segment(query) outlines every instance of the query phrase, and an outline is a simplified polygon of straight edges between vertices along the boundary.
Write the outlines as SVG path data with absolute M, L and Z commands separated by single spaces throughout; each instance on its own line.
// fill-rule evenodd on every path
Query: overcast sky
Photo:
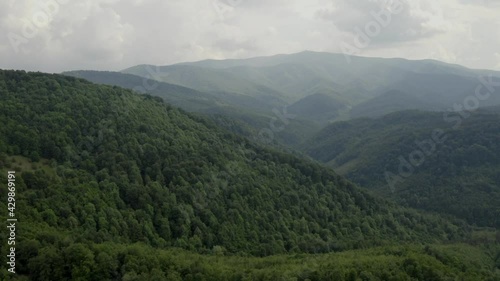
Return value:
M 305 50 L 333 52 L 352 52 L 362 56 L 401 57 L 411 59 L 431 58 L 470 67 L 500 70 L 500 0 L 285 0 L 42 0 L 1 0 L 0 5 L 0 68 L 35 70 L 49 72 L 80 69 L 119 70 L 138 64 L 150 64 L 165 65 L 180 62 L 207 59 L 241 58 L 299 52 Z M 357 37 L 366 39 L 356 46 Z M 374 16 L 383 12 L 386 16 Z

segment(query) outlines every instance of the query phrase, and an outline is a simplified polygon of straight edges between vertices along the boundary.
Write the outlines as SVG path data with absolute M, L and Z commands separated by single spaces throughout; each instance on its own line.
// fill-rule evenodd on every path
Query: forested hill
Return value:
M 497 106 L 472 112 L 450 113 L 438 113 L 415 111 L 408 111 L 393 113 L 377 119 L 360 119 L 336 123 L 327 127 L 303 146 L 304 151 L 314 158 L 326 163 L 358 184 L 395 199 L 400 203 L 416 208 L 450 214 L 465 219 L 473 225 L 500 227 L 500 208 L 498 204 L 500 200 L 500 110 Z M 437 129 L 439 139 L 443 142 L 437 142 L 433 135 Z
M 36 280 L 65 280 L 53 276 L 68 276 L 93 274 L 98 257 L 110 264 L 125 263 L 124 259 L 111 254 L 110 249 L 96 246 L 108 242 L 125 244 L 139 242 L 157 248 L 173 246 L 203 253 L 215 251 L 256 255 L 307 252 L 329 252 L 392 243 L 415 242 L 433 242 L 462 239 L 467 232 L 461 223 L 400 208 L 383 200 L 370 196 L 330 170 L 298 158 L 259 147 L 242 138 L 219 129 L 206 120 L 191 116 L 164 103 L 160 98 L 137 94 L 117 87 L 97 85 L 73 77 L 16 71 L 0 71 L 0 182 L 6 182 L 6 170 L 16 170 L 16 215 L 19 221 L 18 273 L 31 275 Z M 140 268 L 124 267 L 121 274 Z M 1 200 L 0 209 L 7 210 L 6 201 Z M 2 195 L 7 193 L 7 185 L 1 184 Z M 6 243 L 2 243 L 2 254 L 6 251 Z
M 132 89 L 140 93 L 148 93 L 154 96 L 158 96 L 163 98 L 170 104 L 188 111 L 203 111 L 214 107 L 223 102 L 209 93 L 203 93 L 189 88 L 157 81 L 143 77 L 116 72 L 102 71 L 71 71 L 69 72 L 64 72 L 63 75 L 72 76 L 90 81 L 97 84 L 103 84 L 113 86 L 119 86 L 128 89 Z

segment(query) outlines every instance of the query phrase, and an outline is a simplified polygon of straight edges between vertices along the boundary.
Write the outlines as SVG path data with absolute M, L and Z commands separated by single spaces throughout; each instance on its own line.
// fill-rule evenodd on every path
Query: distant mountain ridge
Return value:
M 348 62 L 343 54 L 322 53 L 306 51 L 301 53 L 244 59 L 212 60 L 183 63 L 167 66 L 156 66 L 140 65 L 123 70 L 123 72 L 142 76 L 149 75 L 147 69 L 158 69 L 158 79 L 166 82 L 180 85 L 207 92 L 219 91 L 272 100 L 274 106 L 294 103 L 307 96 L 322 93 L 329 94 L 340 102 L 353 107 L 361 103 L 368 103 L 384 93 L 396 90 L 419 99 L 425 99 L 417 109 L 428 110 L 436 108 L 443 110 L 457 101 L 474 92 L 475 87 L 480 83 L 478 77 L 488 75 L 500 77 L 500 72 L 491 70 L 475 70 L 460 66 L 432 60 L 408 60 L 396 58 L 377 58 L 353 56 Z M 500 97 L 493 97 L 488 103 L 492 104 L 500 104 Z M 399 110 L 399 108 L 381 110 L 388 113 Z M 426 105 L 432 104 L 434 108 Z
M 416 60 L 352 57 L 350 63 L 340 54 L 303 52 L 295 54 L 235 60 L 209 60 L 164 66 L 140 65 L 126 69 L 122 73 L 78 71 L 65 73 L 95 82 L 135 89 L 142 89 L 188 111 L 223 117 L 214 119 L 224 126 L 233 122 L 221 121 L 226 117 L 237 121 L 240 125 L 228 127 L 248 137 L 258 138 L 260 132 L 270 129 L 270 122 L 278 117 L 275 112 L 288 111 L 295 117 L 278 130 L 272 132 L 272 139 L 281 144 L 294 147 L 316 133 L 324 126 L 336 121 L 364 117 L 376 117 L 402 110 L 445 111 L 473 95 L 488 74 L 500 76 L 498 71 L 476 70 L 432 60 Z M 500 105 L 500 95 L 491 95 L 487 101 L 480 101 L 478 106 L 489 106 Z M 144 82 L 155 86 L 145 90 Z
M 219 103 L 222 103 L 217 98 L 207 93 L 203 93 L 186 87 L 181 86 L 158 81 L 134 75 L 116 72 L 106 71 L 97 71 L 82 70 L 78 71 L 72 71 L 64 72 L 61 74 L 76 77 L 86 79 L 95 83 L 114 86 L 118 86 L 134 90 L 143 93 L 147 92 L 163 98 L 171 104 L 182 108 L 189 111 L 198 111 L 215 106 Z

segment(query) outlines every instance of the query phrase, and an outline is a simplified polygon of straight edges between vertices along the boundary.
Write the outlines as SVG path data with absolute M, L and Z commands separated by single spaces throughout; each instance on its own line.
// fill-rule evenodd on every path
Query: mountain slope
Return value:
M 278 117 L 276 111 L 280 114 L 286 114 L 286 108 L 270 108 L 250 97 L 243 95 L 233 95 L 229 93 L 206 93 L 183 87 L 125 73 L 100 71 L 70 71 L 62 74 L 74 77 L 83 78 L 95 83 L 123 87 L 163 98 L 167 102 L 184 110 L 203 114 L 214 120 L 217 124 L 243 136 L 266 143 L 282 146 L 283 145 L 294 146 L 304 141 L 308 136 L 317 132 L 322 127 L 304 114 L 295 117 L 286 126 L 286 130 L 273 132 L 272 138 L 266 135 L 264 139 L 258 135 L 262 130 L 269 128 L 270 121 Z
M 334 98 L 330 95 L 321 93 L 315 93 L 317 94 L 310 95 L 300 100 L 288 107 L 288 112 L 295 115 L 299 116 L 303 119 L 308 119 L 323 123 L 323 122 L 335 119 L 337 117 L 340 115 L 340 110 L 344 109 L 347 106 Z
M 294 54 L 236 60 L 210 60 L 164 66 L 140 65 L 123 70 L 123 74 L 130 74 L 191 88 L 202 92 L 207 95 L 203 97 L 194 96 L 186 102 L 182 97 L 168 97 L 163 89 L 155 89 L 147 93 L 164 97 L 168 101 L 186 110 L 208 114 L 212 116 L 217 114 L 237 120 L 244 129 L 231 129 L 235 132 L 245 131 L 244 136 L 259 139 L 263 131 L 269 132 L 270 123 L 278 117 L 275 113 L 287 107 L 296 118 L 286 123 L 285 129 L 272 130 L 272 143 L 279 146 L 284 146 L 295 149 L 297 145 L 316 133 L 325 125 L 333 121 L 344 120 L 361 117 L 375 117 L 397 111 L 410 109 L 443 111 L 470 96 L 489 74 L 500 77 L 500 72 L 484 70 L 475 70 L 431 60 L 412 61 L 403 59 L 394 59 L 359 57 L 352 57 L 348 60 L 341 54 L 302 52 Z M 487 103 L 479 102 L 481 107 L 500 104 L 500 96 L 494 95 L 489 98 Z M 123 83 L 123 79 L 116 79 L 113 84 L 130 88 L 130 83 Z M 99 83 L 102 79 L 87 75 L 87 79 Z M 139 87 L 144 83 L 139 82 L 131 88 Z
M 237 103 L 234 105 L 244 106 L 256 109 L 263 108 L 270 108 L 286 104 L 286 95 L 274 89 L 267 87 L 265 84 L 250 80 L 245 77 L 241 77 L 231 70 L 211 70 L 200 67 L 179 65 L 163 66 L 139 65 L 122 71 L 122 72 L 148 78 L 154 77 L 155 80 L 161 81 L 195 89 L 199 91 L 211 93 L 215 95 L 226 95 L 226 99 L 234 99 L 234 103 L 240 99 L 246 99 L 251 102 L 243 104 Z M 154 71 L 152 76 L 152 68 Z
M 355 182 L 393 199 L 402 204 L 417 208 L 455 215 L 477 225 L 500 227 L 500 209 L 497 204 L 500 200 L 500 179 L 498 171 L 500 167 L 500 147 L 498 143 L 500 136 L 500 114 L 498 109 L 492 108 L 469 113 L 462 112 L 468 118 L 462 118 L 456 113 L 438 113 L 411 111 L 393 113 L 377 119 L 358 119 L 333 124 L 327 127 L 309 141 L 302 145 L 302 149 L 310 156 L 333 167 L 339 172 Z M 444 138 L 441 144 L 436 139 Z
M 263 148 L 214 126 L 211 121 L 184 113 L 164 103 L 160 98 L 136 94 L 118 87 L 100 86 L 73 77 L 16 71 L 0 71 L 0 169 L 0 182 L 7 182 L 7 170 L 16 171 L 16 217 L 19 221 L 16 242 L 16 276 L 2 270 L 0 277 L 5 280 L 276 280 L 283 278 L 294 280 L 445 280 L 449 278 L 469 280 L 497 280 L 498 247 L 489 244 L 489 250 L 465 245 L 422 245 L 418 243 L 470 240 L 469 229 L 462 222 L 402 208 L 364 192 L 330 170 L 311 162 Z M 308 255 L 303 253 L 329 252 L 388 244 L 401 245 L 320 255 Z M 7 244 L 2 242 L 0 250 L 5 257 L 8 253 Z M 248 256 L 277 254 L 298 253 L 260 258 Z M 7 185 L 2 184 L 0 191 L 7 195 Z M 6 201 L 1 200 L 0 207 L 7 210 Z
M 222 101 L 213 96 L 208 93 L 204 93 L 188 88 L 154 80 L 134 75 L 116 72 L 102 71 L 68 71 L 61 74 L 85 79 L 95 83 L 121 87 L 135 90 L 142 93 L 147 93 L 164 98 L 168 103 L 182 108 L 188 111 L 199 111 L 214 107 L 222 103 Z
M 398 90 L 392 90 L 387 92 L 365 102 L 360 103 L 352 108 L 350 114 L 350 118 L 371 117 L 379 117 L 389 113 L 404 110 L 417 109 L 436 110 L 441 107 L 441 105 L 429 103 L 422 99 Z
M 374 98 L 381 94 L 394 90 L 398 90 L 417 98 L 425 97 L 427 103 L 436 105 L 442 108 L 459 99 L 464 97 L 464 93 L 470 94 L 480 82 L 477 77 L 489 75 L 500 77 L 500 72 L 484 70 L 474 70 L 459 66 L 431 60 L 411 61 L 410 60 L 360 57 L 353 56 L 348 59 L 341 54 L 303 52 L 294 54 L 236 60 L 211 60 L 158 67 L 158 79 L 171 83 L 208 91 L 222 91 L 234 93 L 244 93 L 253 97 L 260 96 L 274 97 L 283 102 L 290 104 L 316 92 L 336 92 L 335 98 L 342 102 L 353 106 Z M 156 67 L 143 65 L 129 68 L 123 72 L 144 76 L 148 76 L 148 70 Z M 500 103 L 500 99 L 496 98 L 490 102 Z
M 1 113 L 0 144 L 3 169 L 15 169 L 19 180 L 19 202 L 22 221 L 34 223 L 34 227 L 23 232 L 24 239 L 42 239 L 39 234 L 56 230 L 87 241 L 141 242 L 157 246 L 174 245 L 200 251 L 219 245 L 231 252 L 243 252 L 262 255 L 286 252 L 320 252 L 361 247 L 395 241 L 434 241 L 459 238 L 464 233 L 462 228 L 437 217 L 426 216 L 410 210 L 402 209 L 367 194 L 327 169 L 291 156 L 260 148 L 239 137 L 220 130 L 205 120 L 191 117 L 165 104 L 158 98 L 137 95 L 117 87 L 97 86 L 75 78 L 47 74 L 2 71 L 0 77 Z M 17 165 L 26 161 L 20 155 L 30 158 L 33 164 Z

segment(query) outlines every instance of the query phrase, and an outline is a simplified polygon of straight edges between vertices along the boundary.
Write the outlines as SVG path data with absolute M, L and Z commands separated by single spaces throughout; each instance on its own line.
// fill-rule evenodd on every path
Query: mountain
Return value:
M 499 72 L 483 70 L 473 70 L 463 67 L 430 60 L 414 61 L 399 59 L 352 57 L 348 60 L 341 54 L 302 52 L 295 54 L 235 60 L 210 60 L 164 66 L 140 65 L 125 69 L 122 73 L 112 72 L 80 71 L 67 72 L 63 74 L 78 77 L 97 83 L 123 87 L 161 97 L 168 102 L 185 110 L 209 116 L 219 124 L 246 137 L 279 147 L 294 148 L 331 122 L 362 117 L 376 117 L 393 112 L 410 109 L 442 111 L 462 102 L 489 79 L 488 75 L 500 76 Z M 500 104 L 500 97 L 493 95 L 485 102 L 481 101 L 478 106 L 488 106 Z
M 140 65 L 122 72 L 160 81 L 191 88 L 216 95 L 224 95 L 225 99 L 244 100 L 248 101 L 243 104 L 238 104 L 247 107 L 256 109 L 269 108 L 285 104 L 284 98 L 286 98 L 283 93 L 279 92 L 264 85 L 239 76 L 231 70 L 218 70 L 214 71 L 200 67 L 179 65 L 160 67 L 148 65 Z
M 213 119 L 217 124 L 243 136 L 265 143 L 277 146 L 294 146 L 302 142 L 310 135 L 315 133 L 321 128 L 321 124 L 317 124 L 306 115 L 313 111 L 310 107 L 304 114 L 294 115 L 290 122 L 286 121 L 286 130 L 274 130 L 269 133 L 271 120 L 280 119 L 289 115 L 285 107 L 271 108 L 267 105 L 259 103 L 247 96 L 241 95 L 233 95 L 226 93 L 213 93 L 202 92 L 184 87 L 125 73 L 102 71 L 69 71 L 62 74 L 74 77 L 82 78 L 98 84 L 117 86 L 160 97 L 169 103 L 190 112 L 200 113 Z M 267 133 L 262 138 L 262 133 L 265 129 Z
M 371 117 L 379 117 L 389 113 L 398 111 L 415 109 L 438 110 L 439 105 L 428 103 L 425 99 L 421 99 L 414 96 L 398 90 L 392 90 L 382 94 L 369 100 L 356 105 L 350 110 L 350 118 Z
M 500 72 L 484 70 L 474 70 L 459 66 L 431 60 L 412 61 L 403 59 L 369 58 L 352 56 L 348 59 L 342 54 L 308 52 L 235 60 L 210 60 L 166 66 L 139 65 L 124 70 L 123 72 L 146 77 L 150 76 L 153 68 L 156 79 L 208 92 L 221 91 L 234 94 L 244 94 L 252 97 L 270 99 L 276 105 L 290 105 L 310 95 L 329 93 L 339 102 L 353 107 L 393 91 L 398 91 L 406 95 L 400 101 L 412 101 L 408 97 L 422 101 L 416 109 L 427 110 L 429 104 L 438 109 L 444 110 L 468 95 L 473 94 L 477 86 L 482 84 L 480 77 L 484 80 L 489 75 L 500 77 Z M 489 105 L 500 104 L 500 97 L 491 97 Z M 381 108 L 382 112 L 398 111 L 399 107 Z
M 498 171 L 500 167 L 500 146 L 497 142 L 500 138 L 500 112 L 497 106 L 471 112 L 447 113 L 411 111 L 392 113 L 376 119 L 358 119 L 335 123 L 327 127 L 302 145 L 302 149 L 311 157 L 325 163 L 354 182 L 407 206 L 424 210 L 450 214 L 480 226 L 500 227 L 500 209 L 498 205 L 500 201 L 500 179 Z
M 288 107 L 288 112 L 298 116 L 302 119 L 306 119 L 313 120 L 317 122 L 323 122 L 333 120 L 341 114 L 341 110 L 346 108 L 347 106 L 330 95 L 321 93 L 317 93 L 308 96 L 296 102 Z
M 149 93 L 153 95 L 161 97 L 174 106 L 180 107 L 188 111 L 201 111 L 222 104 L 222 101 L 207 93 L 200 92 L 193 89 L 145 78 L 138 76 L 116 72 L 104 71 L 68 71 L 61 74 L 81 78 L 100 84 L 115 86 L 131 89 L 141 93 Z
M 221 280 L 212 276 L 224 276 L 221 264 L 216 271 L 208 271 L 205 261 L 187 261 L 179 248 L 200 254 L 219 253 L 262 256 L 290 253 L 315 253 L 369 248 L 378 245 L 414 243 L 437 243 L 469 239 L 470 229 L 461 221 L 423 213 L 401 207 L 369 194 L 321 165 L 263 147 L 215 126 L 210 120 L 185 113 L 166 104 L 161 98 L 137 94 L 119 87 L 96 85 L 81 79 L 66 76 L 18 71 L 0 71 L 0 161 L 0 182 L 7 182 L 7 170 L 15 172 L 16 207 L 15 214 L 20 228 L 16 239 L 18 264 L 17 273 L 35 280 L 101 280 L 105 279 L 164 280 L 158 276 L 168 274 L 170 280 L 191 280 L 197 274 L 212 274 L 211 280 Z M 177 263 L 175 256 L 164 253 L 167 248 L 178 254 L 190 266 L 162 267 Z M 408 261 L 415 266 L 423 266 L 430 251 Z M 1 200 L 0 206 L 7 211 L 7 200 Z M 436 274 L 443 274 L 447 269 L 434 268 Z M 2 193 L 7 194 L 7 185 L 1 185 Z M 6 254 L 7 244 L 3 242 L 1 251 Z M 139 277 L 140 273 L 148 274 L 148 279 Z M 152 247 L 153 254 L 145 257 Z M 144 268 L 144 261 L 152 261 Z

